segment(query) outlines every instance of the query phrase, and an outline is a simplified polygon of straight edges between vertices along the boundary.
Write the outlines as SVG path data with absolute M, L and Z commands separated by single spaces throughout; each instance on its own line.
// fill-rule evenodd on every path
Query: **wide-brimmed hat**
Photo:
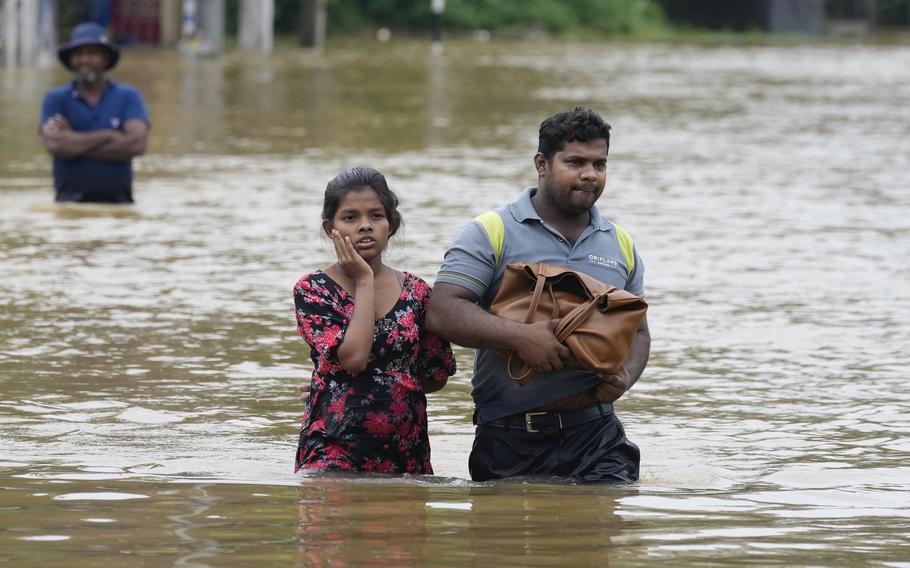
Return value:
M 103 27 L 96 23 L 92 22 L 78 24 L 73 30 L 71 36 L 70 41 L 62 46 L 58 50 L 58 57 L 61 63 L 68 69 L 72 70 L 70 63 L 71 54 L 77 48 L 88 45 L 97 45 L 107 48 L 109 55 L 109 60 L 105 70 L 109 70 L 115 66 L 119 60 L 120 52 L 119 48 L 108 38 Z

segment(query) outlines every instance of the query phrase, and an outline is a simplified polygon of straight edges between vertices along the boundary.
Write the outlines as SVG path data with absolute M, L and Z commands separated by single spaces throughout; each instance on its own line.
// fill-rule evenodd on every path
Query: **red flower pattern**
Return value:
M 368 434 L 372 436 L 383 437 L 387 437 L 395 431 L 395 427 L 391 424 L 391 415 L 381 412 L 366 412 L 367 419 L 364 422 L 364 426 Z

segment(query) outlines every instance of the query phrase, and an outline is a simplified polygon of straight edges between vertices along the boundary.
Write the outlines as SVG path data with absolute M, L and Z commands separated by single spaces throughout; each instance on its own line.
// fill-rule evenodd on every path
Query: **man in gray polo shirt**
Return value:
M 595 203 L 604 190 L 611 128 L 594 111 L 578 107 L 571 111 L 551 116 L 540 125 L 538 150 L 533 159 L 538 176 L 538 187 L 526 189 L 516 200 L 476 218 L 461 229 L 447 253 L 435 283 L 426 320 L 429 330 L 460 345 L 477 348 L 473 384 L 476 430 L 469 466 L 472 478 L 478 481 L 524 475 L 553 475 L 585 482 L 635 482 L 639 475 L 639 449 L 626 436 L 611 404 L 635 383 L 647 364 L 651 342 L 646 318 L 642 322 L 622 371 L 605 377 L 574 367 L 569 350 L 555 339 L 552 322 L 521 323 L 494 316 L 487 311 L 498 289 L 506 265 L 515 262 L 543 262 L 572 268 L 644 298 L 644 267 L 627 233 L 600 214 Z M 528 384 L 519 387 L 508 375 L 505 362 L 495 350 L 513 350 L 538 373 Z

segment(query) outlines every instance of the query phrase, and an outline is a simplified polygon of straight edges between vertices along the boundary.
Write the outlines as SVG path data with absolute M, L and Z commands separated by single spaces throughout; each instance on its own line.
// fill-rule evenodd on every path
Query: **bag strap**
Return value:
M 533 317 L 536 312 L 546 284 L 546 277 L 540 275 L 540 265 L 538 262 L 537 269 L 535 272 L 536 278 L 535 284 L 531 299 L 524 323 L 528 324 L 532 322 Z M 524 363 L 517 377 L 512 371 L 513 363 L 517 357 L 517 351 L 510 351 L 507 363 L 507 370 L 509 375 L 512 379 L 520 384 L 524 384 L 533 376 L 533 372 L 529 364 Z M 552 296 L 552 287 L 550 291 Z
M 515 351 L 510 351 L 507 363 L 507 371 L 511 379 L 520 385 L 523 385 L 531 379 L 534 373 L 530 366 L 526 362 L 517 376 L 512 372 L 514 359 L 516 359 L 517 355 Z
M 489 210 L 475 217 L 474 221 L 478 222 L 484 230 L 494 252 L 495 266 L 499 266 L 504 245 L 504 223 L 499 213 L 494 210 Z M 631 275 L 635 267 L 634 244 L 632 238 L 620 225 L 613 223 L 616 233 L 619 246 L 627 267 L 627 276 Z
M 534 288 L 525 321 L 526 324 L 531 323 L 534 315 L 535 315 L 543 293 L 544 288 L 546 285 L 546 277 L 540 275 L 540 264 L 538 263 L 538 268 L 536 272 L 536 280 Z M 551 296 L 552 294 L 552 287 L 551 289 Z
M 599 295 L 594 298 L 584 303 L 577 306 L 558 322 L 554 330 L 557 340 L 562 343 L 583 323 L 588 319 L 605 297 L 605 295 Z
M 605 295 L 599 295 L 586 302 L 577 306 L 558 322 L 554 330 L 554 334 L 560 343 L 564 343 L 573 332 L 590 317 L 604 299 Z M 513 364 L 518 355 L 512 350 L 507 361 L 507 368 L 509 376 L 519 384 L 523 384 L 532 378 L 533 372 L 526 362 L 517 376 L 512 371 Z M 534 300 L 539 301 L 539 294 L 538 289 L 542 288 L 539 283 L 546 278 L 538 277 L 538 285 L 535 288 L 535 296 Z M 526 319 L 526 323 L 530 323 L 531 316 L 536 310 L 536 304 Z M 552 293 L 552 287 L 549 287 Z
M 552 298 L 553 308 L 551 314 L 551 318 L 558 317 L 558 306 L 552 284 L 547 282 L 547 277 L 540 274 L 543 263 L 538 263 L 536 272 L 536 280 L 534 288 L 525 321 L 526 324 L 531 323 L 534 315 L 535 315 L 545 288 L 546 288 Z M 529 380 L 534 374 L 530 366 L 526 362 L 517 376 L 512 372 L 513 363 L 517 358 L 517 353 L 511 350 L 507 363 L 507 370 L 510 377 L 519 384 L 523 384 Z M 592 308 L 587 313 L 582 320 L 575 324 L 565 336 L 566 338 L 585 319 L 597 305 L 590 301 Z M 577 308 L 571 312 L 556 325 L 557 329 L 579 309 Z M 560 338 L 557 333 L 557 338 L 561 343 L 564 338 Z

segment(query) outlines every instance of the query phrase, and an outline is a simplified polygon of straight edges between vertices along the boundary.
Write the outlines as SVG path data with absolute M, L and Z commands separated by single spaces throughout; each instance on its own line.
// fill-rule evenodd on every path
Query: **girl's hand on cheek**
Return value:
M 339 267 L 343 272 L 351 278 L 358 284 L 367 283 L 372 283 L 373 277 L 373 272 L 370 266 L 360 255 L 355 249 L 350 237 L 343 236 L 335 229 L 333 229 L 331 235 L 335 249 Z

